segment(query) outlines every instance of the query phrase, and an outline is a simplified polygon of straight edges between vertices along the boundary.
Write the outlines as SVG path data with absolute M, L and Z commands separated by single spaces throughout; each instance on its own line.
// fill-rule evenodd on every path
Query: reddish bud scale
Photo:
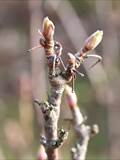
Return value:
M 43 28 L 43 36 L 44 36 L 46 40 L 51 40 L 49 39 L 53 38 L 54 31 L 55 27 L 52 21 L 51 22 L 47 16 L 45 19 L 44 17 Z
M 43 26 L 43 32 L 42 33 L 45 39 L 45 47 L 44 45 L 45 51 L 47 56 L 50 56 L 54 51 L 54 42 L 53 38 L 55 27 L 52 21 L 51 22 L 47 16 L 45 19 L 44 17 Z

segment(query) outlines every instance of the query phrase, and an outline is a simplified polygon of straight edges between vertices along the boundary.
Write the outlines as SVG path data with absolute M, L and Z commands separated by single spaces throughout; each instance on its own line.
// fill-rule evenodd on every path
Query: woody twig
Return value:
M 43 31 L 42 33 L 44 38 L 41 37 L 40 42 L 40 44 L 44 47 L 47 61 L 47 63 L 49 70 L 49 74 L 48 72 L 49 77 L 49 81 L 51 86 L 50 95 L 47 101 L 45 102 L 37 103 L 40 107 L 44 116 L 44 122 L 45 122 L 44 126 L 45 132 L 45 136 L 42 136 L 40 142 L 45 146 L 47 154 L 49 160 L 57 160 L 58 158 L 57 148 L 60 146 L 67 137 L 67 132 L 63 130 L 60 130 L 58 134 L 58 122 L 60 111 L 61 98 L 65 87 L 65 84 L 71 81 L 73 75 L 72 72 L 72 68 L 74 68 L 74 65 L 71 59 L 70 55 L 68 55 L 68 64 L 66 68 L 67 69 L 62 72 L 60 71 L 59 67 L 61 63 L 59 57 L 61 53 L 61 45 L 60 47 L 59 43 L 56 43 L 53 38 L 55 28 L 53 23 L 47 18 L 45 18 L 43 24 Z M 58 46 L 59 48 L 55 47 Z
M 33 50 L 42 46 L 44 48 L 47 62 L 47 65 L 49 69 L 48 74 L 50 85 L 51 85 L 50 94 L 47 101 L 40 102 L 36 100 L 35 101 L 42 111 L 44 119 L 44 127 L 45 135 L 41 136 L 40 141 L 41 143 L 45 148 L 47 155 L 48 160 L 58 160 L 58 147 L 60 147 L 67 138 L 68 132 L 67 132 L 63 129 L 58 130 L 58 123 L 60 111 L 61 100 L 63 92 L 66 86 L 66 84 L 70 83 L 72 80 L 72 92 L 74 92 L 74 80 L 76 76 L 76 74 L 80 74 L 78 75 L 83 76 L 85 75 L 77 71 L 77 68 L 83 63 L 85 59 L 89 57 L 88 52 L 89 52 L 95 48 L 100 42 L 102 38 L 103 33 L 102 31 L 98 31 L 91 35 L 87 40 L 80 51 L 74 55 L 70 53 L 68 53 L 67 65 L 65 66 L 61 58 L 62 50 L 62 45 L 54 40 L 54 35 L 55 27 L 52 21 L 47 17 L 45 17 L 43 22 L 43 26 L 42 33 L 39 29 L 40 39 L 40 44 L 36 47 L 31 48 L 33 49 L 28 50 L 29 52 Z M 82 124 L 83 122 L 83 118 L 76 104 L 75 103 L 76 107 L 71 108 L 75 121 L 76 128 L 77 127 L 81 129 L 76 129 L 79 134 L 81 134 L 83 139 L 83 143 L 86 143 L 84 150 L 86 150 L 91 131 L 93 130 L 89 127 Z M 99 59 L 99 61 L 101 60 L 101 56 L 92 55 L 92 57 Z M 85 157 L 86 151 L 82 153 L 82 157 Z M 78 121 L 78 117 L 80 114 L 81 120 Z M 63 68 L 61 71 L 60 65 L 62 64 Z
M 91 126 L 85 124 L 86 118 L 85 116 L 84 118 L 77 103 L 77 97 L 75 93 L 75 91 L 73 94 L 71 87 L 70 88 L 67 84 L 65 91 L 66 91 L 66 96 L 69 108 L 70 108 L 73 118 L 74 128 L 77 135 L 77 141 L 75 145 L 71 150 L 72 159 L 75 160 L 84 160 L 86 159 L 86 155 L 88 146 L 88 142 L 89 142 L 91 136 L 98 133 L 99 131 L 98 125 L 94 124 L 95 125 Z

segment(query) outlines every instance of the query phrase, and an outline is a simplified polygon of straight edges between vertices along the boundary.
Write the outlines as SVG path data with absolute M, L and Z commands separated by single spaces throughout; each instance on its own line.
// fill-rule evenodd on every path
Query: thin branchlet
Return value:
M 94 124 L 96 125 L 90 126 L 85 124 L 86 120 L 87 120 L 86 115 L 84 118 L 77 104 L 77 97 L 75 93 L 72 93 L 72 89 L 68 86 L 67 85 L 65 90 L 66 92 L 66 96 L 68 104 L 68 105 L 70 108 L 72 113 L 74 124 L 74 128 L 77 135 L 77 141 L 74 147 L 72 147 L 71 151 L 72 159 L 75 160 L 85 160 L 86 158 L 87 149 L 89 140 L 91 136 L 97 134 L 99 131 L 98 125 Z

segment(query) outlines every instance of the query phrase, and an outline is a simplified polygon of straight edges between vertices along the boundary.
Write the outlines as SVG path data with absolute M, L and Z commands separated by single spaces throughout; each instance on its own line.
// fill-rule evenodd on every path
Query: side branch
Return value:
M 86 158 L 86 154 L 89 140 L 90 140 L 91 135 L 96 134 L 99 132 L 98 124 L 97 126 L 96 124 L 92 126 L 85 125 L 85 123 L 84 123 L 86 119 L 87 118 L 83 117 L 82 113 L 81 113 L 79 108 L 77 104 L 77 99 L 76 94 L 72 92 L 72 89 L 68 86 L 67 85 L 65 89 L 66 91 L 66 95 L 68 104 L 71 110 L 73 116 L 74 126 L 75 126 L 74 128 L 77 134 L 78 138 L 78 139 L 76 143 L 75 148 L 74 146 L 71 150 L 72 158 L 74 160 L 85 160 Z

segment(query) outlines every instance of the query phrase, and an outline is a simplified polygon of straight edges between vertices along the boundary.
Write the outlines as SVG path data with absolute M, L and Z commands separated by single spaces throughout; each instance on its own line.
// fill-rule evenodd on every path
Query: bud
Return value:
M 97 47 L 97 45 L 101 42 L 103 35 L 103 31 L 97 30 L 97 31 L 87 38 L 87 39 L 84 44 L 84 47 L 82 48 L 82 52 L 85 53 L 92 50 Z
M 52 21 L 48 19 L 50 18 L 46 17 L 45 16 L 43 23 L 43 37 L 44 35 L 45 39 L 49 39 L 48 40 L 52 38 L 53 38 L 54 31 L 55 27 Z
M 74 55 L 70 53 L 68 53 L 68 63 L 69 65 L 73 65 L 75 68 L 76 60 L 76 59 Z
M 99 132 L 99 128 L 97 124 L 94 124 L 91 129 L 91 133 L 94 134 L 98 134 Z

